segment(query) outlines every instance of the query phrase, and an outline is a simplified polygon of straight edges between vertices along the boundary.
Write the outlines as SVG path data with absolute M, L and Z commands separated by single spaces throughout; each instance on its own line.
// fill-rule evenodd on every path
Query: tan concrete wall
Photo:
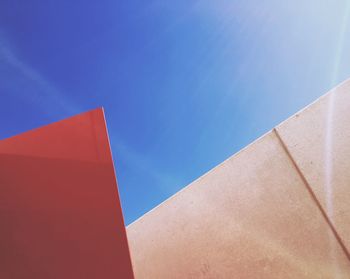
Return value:
M 350 79 L 337 87 L 304 110 L 289 119 L 277 127 L 278 131 L 295 161 L 301 170 L 321 204 L 346 246 L 348 251 L 350 251 Z
M 277 128 L 278 133 L 274 130 L 223 163 L 129 226 L 127 231 L 135 275 L 138 279 L 193 278 L 299 278 L 350 278 L 350 263 L 346 253 L 336 237 L 309 187 L 309 183 L 316 181 L 317 173 L 323 166 L 321 162 L 313 163 L 320 168 L 312 170 L 314 180 L 310 179 L 306 167 L 298 168 L 309 163 L 311 157 L 322 149 L 317 147 L 319 137 L 310 135 L 322 126 L 320 122 L 317 126 L 310 115 L 310 121 L 293 126 L 296 136 L 287 125 L 295 121 L 296 116 Z M 350 140 L 347 149 L 341 146 L 339 151 L 346 152 L 350 147 Z M 296 141 L 305 136 L 313 141 Z M 346 166 L 341 165 L 340 173 L 345 170 Z M 346 188 L 346 181 L 341 180 L 342 186 Z M 309 128 L 301 129 L 302 125 L 309 125 Z M 299 144 L 305 147 L 292 149 Z M 349 191 L 343 190 L 342 194 L 346 196 Z M 279 135 L 288 143 L 283 144 Z M 295 162 L 291 154 L 299 158 Z M 314 111 L 314 119 L 319 114 Z M 340 162 L 347 163 L 344 157 Z M 312 160 L 322 160 L 316 157 Z M 311 188 L 316 190 L 318 185 Z M 350 120 L 350 110 L 348 114 Z

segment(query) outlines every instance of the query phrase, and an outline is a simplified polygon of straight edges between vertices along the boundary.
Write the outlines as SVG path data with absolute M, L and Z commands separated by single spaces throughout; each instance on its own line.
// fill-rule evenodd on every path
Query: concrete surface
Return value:
M 324 216 L 304 177 L 281 141 L 278 133 L 274 130 L 224 162 L 154 209 L 127 227 L 127 232 L 135 276 L 140 279 L 191 278 L 231 278 L 299 278 L 350 278 L 350 263 L 348 257 Z M 283 135 L 285 139 L 288 129 L 284 128 Z M 311 141 L 308 145 L 318 145 Z
M 289 119 L 277 127 L 277 130 L 295 161 L 318 199 L 345 245 L 348 251 L 350 251 L 350 80 L 347 80 L 304 110 Z

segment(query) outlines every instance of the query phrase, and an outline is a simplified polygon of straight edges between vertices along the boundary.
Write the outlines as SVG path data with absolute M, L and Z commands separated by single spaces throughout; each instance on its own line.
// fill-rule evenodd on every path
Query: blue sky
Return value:
M 0 139 L 100 106 L 105 107 L 126 223 L 130 223 L 295 112 L 350 76 L 350 2 L 346 0 L 295 0 L 291 1 L 267 0 L 136 1 L 132 0 L 70 1 L 0 0 Z

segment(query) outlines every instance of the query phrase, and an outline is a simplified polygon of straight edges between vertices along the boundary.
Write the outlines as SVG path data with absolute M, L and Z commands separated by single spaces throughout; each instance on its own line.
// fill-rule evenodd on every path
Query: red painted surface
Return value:
M 0 142 L 0 279 L 43 279 L 82 278 L 86 279 L 133 278 L 132 269 L 112 159 L 102 110 L 98 109 L 5 140 Z

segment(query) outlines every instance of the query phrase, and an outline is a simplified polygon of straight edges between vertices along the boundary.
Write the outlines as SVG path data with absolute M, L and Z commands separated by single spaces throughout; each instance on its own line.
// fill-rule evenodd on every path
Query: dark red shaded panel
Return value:
M 14 138 L 16 145 L 20 145 L 25 155 L 10 149 L 12 154 L 1 154 L 7 151 L 0 143 L 0 278 L 5 279 L 84 278 L 88 279 L 133 278 L 130 258 L 123 219 L 117 189 L 113 165 L 109 152 L 108 141 L 102 111 L 98 110 L 78 116 L 84 124 L 84 129 L 78 125 L 76 117 L 55 124 L 24 134 L 22 143 L 20 135 Z M 84 150 L 77 145 L 74 151 L 75 143 L 79 144 L 78 138 L 83 141 L 82 135 L 89 135 L 87 130 L 98 137 L 93 143 L 92 137 L 86 139 L 90 142 L 84 146 L 94 160 L 83 160 L 85 154 L 79 154 Z M 71 149 L 73 156 L 55 157 L 57 150 L 50 151 L 50 135 L 60 137 L 61 143 L 53 142 L 53 149 L 57 146 L 65 152 L 64 145 Z M 82 134 L 71 132 L 74 125 Z M 39 152 L 39 156 L 35 156 L 31 146 Z M 15 146 L 10 144 L 11 139 L 6 139 L 8 146 Z M 28 147 L 26 143 L 26 138 L 30 138 Z M 49 150 L 49 156 L 45 154 L 44 150 Z M 59 127 L 57 132 L 54 127 Z M 64 128 L 66 123 L 68 128 Z

